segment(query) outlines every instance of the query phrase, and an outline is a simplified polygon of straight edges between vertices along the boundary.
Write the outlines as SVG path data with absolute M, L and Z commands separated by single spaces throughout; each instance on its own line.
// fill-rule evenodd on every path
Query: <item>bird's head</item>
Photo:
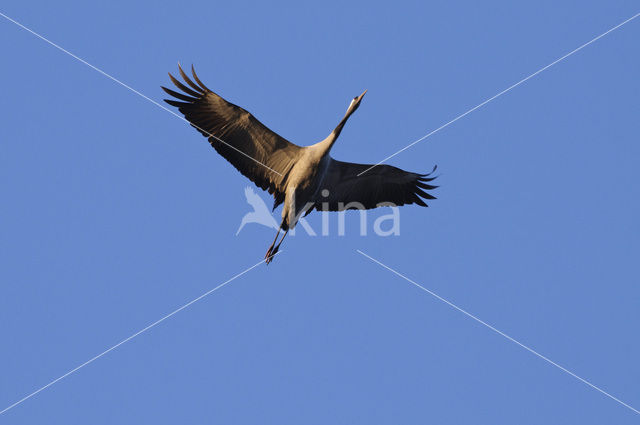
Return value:
M 347 112 L 349 115 L 356 111 L 359 106 L 365 94 L 366 94 L 367 90 L 365 90 L 361 95 L 354 97 L 350 104 Z
M 346 113 L 338 125 L 324 142 L 326 142 L 330 149 L 334 142 L 336 141 L 348 119 L 359 106 L 363 98 L 367 91 L 366 89 L 360 96 L 354 97 L 350 104 Z

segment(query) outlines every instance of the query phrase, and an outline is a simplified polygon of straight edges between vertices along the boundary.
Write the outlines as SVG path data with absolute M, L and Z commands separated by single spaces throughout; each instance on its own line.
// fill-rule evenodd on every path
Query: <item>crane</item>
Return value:
M 267 191 L 274 196 L 273 210 L 283 203 L 282 220 L 276 235 L 265 256 L 266 264 L 270 263 L 290 229 L 294 227 L 302 214 L 308 214 L 312 211 L 342 211 L 348 209 L 369 209 L 381 206 L 415 204 L 426 207 L 425 199 L 431 200 L 436 198 L 426 191 L 438 187 L 429 183 L 436 178 L 432 174 L 436 167 L 429 173 L 423 174 L 409 172 L 389 165 L 369 165 L 339 161 L 332 158 L 330 152 L 350 116 L 358 109 L 367 90 L 352 99 L 344 116 L 327 138 L 310 146 L 300 146 L 290 142 L 265 126 L 246 110 L 225 100 L 205 86 L 198 77 L 193 66 L 191 70 L 193 79 L 189 78 L 179 64 L 179 72 L 183 79 L 184 84 L 169 73 L 170 80 L 181 92 L 162 87 L 173 98 L 164 100 L 179 110 L 190 124 L 206 137 L 214 149 L 241 173 L 262 189 Z M 283 235 L 277 244 L 281 230 Z

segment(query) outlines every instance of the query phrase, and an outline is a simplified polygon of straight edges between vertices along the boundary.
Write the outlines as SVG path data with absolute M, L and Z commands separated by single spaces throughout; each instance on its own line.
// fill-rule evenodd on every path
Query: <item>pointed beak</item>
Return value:
M 362 99 L 366 93 L 368 91 L 366 90 L 358 97 L 358 101 L 362 100 Z

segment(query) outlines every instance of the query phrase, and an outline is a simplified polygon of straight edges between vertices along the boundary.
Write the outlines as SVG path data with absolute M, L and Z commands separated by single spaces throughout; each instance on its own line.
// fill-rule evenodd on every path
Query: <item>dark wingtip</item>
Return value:
M 211 92 L 211 91 L 198 77 L 195 71 L 194 65 L 192 63 L 191 69 L 194 80 L 196 81 L 198 85 L 202 87 L 205 91 Z
M 420 181 L 416 182 L 416 184 L 417 187 L 428 190 L 433 190 L 439 187 L 436 185 L 432 185 L 424 183 Z
M 202 93 L 200 94 L 205 94 L 205 90 L 204 90 L 192 81 L 183 70 L 181 66 L 179 66 L 179 71 L 182 77 L 187 84 L 192 88 L 198 92 Z
M 414 200 L 415 203 L 419 205 L 425 207 L 429 207 L 424 200 L 429 200 L 438 199 L 426 190 L 433 190 L 439 187 L 438 186 L 425 183 L 432 181 L 439 176 L 435 176 L 429 177 L 437 170 L 437 165 L 433 167 L 432 171 L 426 174 L 419 174 L 415 182 L 415 186 L 414 191 L 415 197 L 419 200 Z
M 416 188 L 415 191 L 416 194 L 425 199 L 435 199 L 435 197 L 429 193 L 428 193 L 423 190 L 419 188 Z
M 420 197 L 416 195 L 414 201 L 417 205 L 424 207 L 428 207 L 428 206 Z
M 180 108 L 186 105 L 188 105 L 188 103 L 180 102 L 170 99 L 163 99 L 164 101 L 165 102 L 172 106 Z
M 196 98 L 190 97 L 183 94 L 167 88 L 163 86 L 160 87 L 168 94 L 176 98 L 186 102 L 191 103 L 197 100 Z
M 168 73 L 169 77 L 175 86 L 182 90 L 184 92 L 196 98 L 200 98 L 203 94 L 199 91 L 195 91 L 191 89 L 183 84 L 170 73 Z
M 428 177 L 433 174 L 436 170 L 437 169 L 437 165 L 434 165 L 434 166 L 431 172 L 423 174 L 419 174 L 420 177 Z M 434 176 L 432 179 L 435 178 Z

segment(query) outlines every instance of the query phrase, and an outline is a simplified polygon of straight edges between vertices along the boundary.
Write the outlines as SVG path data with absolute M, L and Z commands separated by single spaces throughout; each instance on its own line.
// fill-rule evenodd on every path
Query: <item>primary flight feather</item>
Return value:
M 425 200 L 436 199 L 428 191 L 438 187 L 429 183 L 435 178 L 430 173 L 424 174 L 408 172 L 389 165 L 372 165 L 343 162 L 330 157 L 330 151 L 348 119 L 359 106 L 366 91 L 352 100 L 343 118 L 327 138 L 311 146 L 299 146 L 288 141 L 265 126 L 246 110 L 227 101 L 206 87 L 200 80 L 192 67 L 192 81 L 179 66 L 179 72 L 186 85 L 169 74 L 170 79 L 181 92 L 162 87 L 164 91 L 175 99 L 164 99 L 169 104 L 176 107 L 194 127 L 208 139 L 213 148 L 239 171 L 262 189 L 274 195 L 274 208 L 284 203 L 280 227 L 265 256 L 268 264 L 277 252 L 289 229 L 293 228 L 301 214 L 308 214 L 313 210 L 340 211 L 346 209 L 375 208 L 380 206 L 414 204 L 427 207 Z M 276 243 L 281 229 L 285 232 L 277 245 Z

